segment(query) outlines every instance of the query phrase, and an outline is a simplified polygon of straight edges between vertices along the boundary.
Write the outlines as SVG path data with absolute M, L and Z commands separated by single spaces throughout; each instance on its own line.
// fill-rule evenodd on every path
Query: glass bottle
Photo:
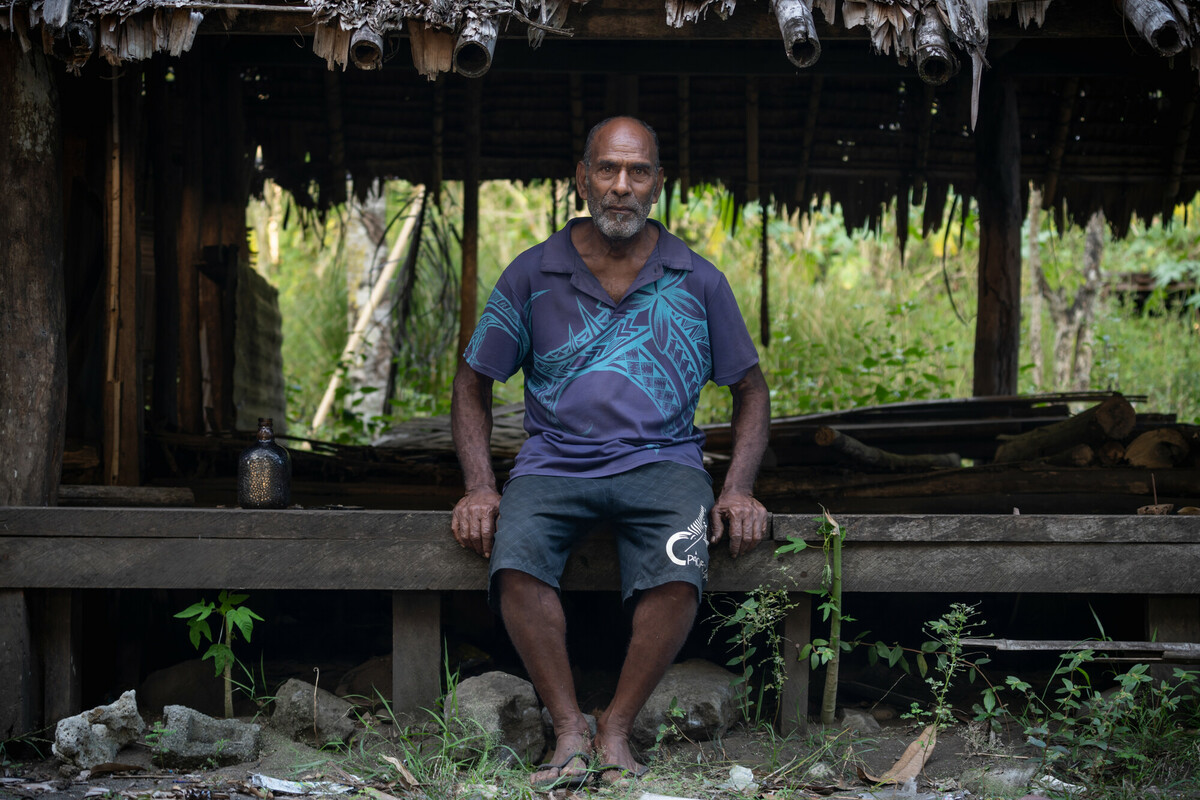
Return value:
M 283 509 L 290 504 L 291 461 L 288 451 L 274 441 L 273 418 L 258 418 L 257 442 L 242 452 L 238 465 L 238 506 L 249 509 Z

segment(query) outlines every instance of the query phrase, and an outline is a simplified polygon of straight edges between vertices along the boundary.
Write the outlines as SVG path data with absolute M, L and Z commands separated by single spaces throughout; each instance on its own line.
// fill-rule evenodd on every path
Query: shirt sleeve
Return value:
M 517 295 L 509 281 L 502 275 L 487 303 L 470 341 L 463 355 L 468 365 L 478 372 L 501 382 L 506 382 L 521 367 L 529 352 L 530 338 L 526 315 L 527 303 Z
M 736 383 L 759 361 L 758 353 L 731 288 L 725 276 L 719 272 L 719 280 L 710 296 L 707 314 L 712 357 L 712 381 L 718 385 L 727 386 Z

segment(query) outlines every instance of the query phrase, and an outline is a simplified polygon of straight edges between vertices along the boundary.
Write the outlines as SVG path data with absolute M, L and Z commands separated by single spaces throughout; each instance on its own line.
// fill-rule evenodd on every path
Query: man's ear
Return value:
M 576 190 L 580 199 L 586 201 L 587 197 L 587 170 L 583 162 L 579 161 L 576 167 Z

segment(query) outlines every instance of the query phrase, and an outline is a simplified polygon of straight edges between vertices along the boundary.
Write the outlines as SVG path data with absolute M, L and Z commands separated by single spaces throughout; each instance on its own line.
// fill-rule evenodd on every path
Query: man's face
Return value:
M 655 168 L 656 155 L 652 138 L 641 126 L 632 121 L 617 119 L 604 128 L 594 137 L 590 164 L 586 167 L 581 163 L 577 169 L 577 184 L 584 188 L 588 209 L 598 230 L 605 238 L 615 241 L 630 239 L 641 232 L 662 187 L 662 170 Z

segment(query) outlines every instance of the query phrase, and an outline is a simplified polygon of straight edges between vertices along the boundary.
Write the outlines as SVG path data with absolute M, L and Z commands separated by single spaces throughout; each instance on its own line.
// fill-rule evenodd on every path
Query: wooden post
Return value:
M 481 79 L 470 79 L 466 84 L 465 116 L 466 120 L 463 181 L 463 221 L 460 323 L 457 352 L 461 354 L 469 343 L 477 320 L 478 266 L 478 225 L 480 168 L 481 106 L 482 100 Z
M 42 718 L 47 725 L 82 711 L 82 698 L 80 668 L 82 645 L 82 596 L 76 589 L 46 590 L 43 596 L 43 618 L 37 625 L 44 682 Z
M 0 85 L 8 86 L 7 107 L 21 112 L 0 114 L 0 203 L 0 217 L 6 221 L 6 235 L 0 238 L 0 463 L 0 505 L 54 505 L 61 471 L 66 407 L 66 362 L 60 103 L 50 69 L 40 48 L 23 53 L 15 36 L 0 36 Z M 36 722 L 33 669 L 28 608 L 23 590 L 0 590 L 0 740 L 32 731 Z
M 1200 598 L 1195 595 L 1152 595 L 1147 598 L 1147 608 L 1145 638 L 1150 641 L 1200 643 Z M 1153 665 L 1150 672 L 1156 681 L 1170 680 L 1173 674 L 1173 668 L 1169 664 Z
M 978 273 L 978 305 L 974 357 L 974 396 L 1015 395 L 1017 390 L 1020 323 L 1021 225 L 1019 118 L 1013 82 L 994 72 L 984 84 L 979 124 L 976 130 L 976 194 L 979 210 L 980 237 Z
M 811 619 L 812 595 L 802 592 L 789 593 L 789 602 L 795 605 L 788 613 L 784 623 L 784 637 L 789 648 L 786 658 L 786 681 L 782 689 L 780 722 L 783 732 L 804 731 L 807 725 L 810 667 L 808 660 L 800 660 L 797 655 L 811 639 Z
M 136 193 L 138 140 L 136 120 L 141 88 L 140 73 L 136 68 L 125 68 L 119 78 L 114 67 L 112 89 L 112 114 L 109 130 L 109 168 L 106 178 L 106 255 L 105 373 L 102 459 L 104 482 L 110 485 L 136 485 L 140 483 L 142 399 L 138 345 L 139 317 L 137 301 L 139 270 Z
M 182 180 L 178 187 L 177 254 L 179 301 L 178 309 L 179 347 L 178 402 L 180 431 L 187 433 L 203 433 L 203 420 L 199 309 L 199 274 L 201 225 L 203 213 L 203 193 L 204 155 L 201 105 L 202 99 L 200 71 L 202 62 L 197 56 L 186 60 L 182 69 L 177 69 L 175 83 L 179 85 L 182 119 Z
M 183 184 L 178 154 L 182 127 L 180 123 L 181 105 L 173 89 L 178 88 L 166 81 L 167 63 L 155 61 L 147 80 L 148 103 L 154 109 L 149 118 L 149 140 L 154 198 L 154 244 L 155 286 L 154 297 L 155 321 L 153 350 L 154 368 L 152 395 L 150 402 L 152 427 L 178 430 L 179 420 L 177 385 L 179 362 L 179 281 L 177 227 L 180 217 L 178 188 Z
M 440 620 L 440 594 L 432 591 L 393 591 L 393 625 L 392 708 L 396 714 L 416 714 L 423 708 L 432 709 L 441 693 L 442 662 Z

